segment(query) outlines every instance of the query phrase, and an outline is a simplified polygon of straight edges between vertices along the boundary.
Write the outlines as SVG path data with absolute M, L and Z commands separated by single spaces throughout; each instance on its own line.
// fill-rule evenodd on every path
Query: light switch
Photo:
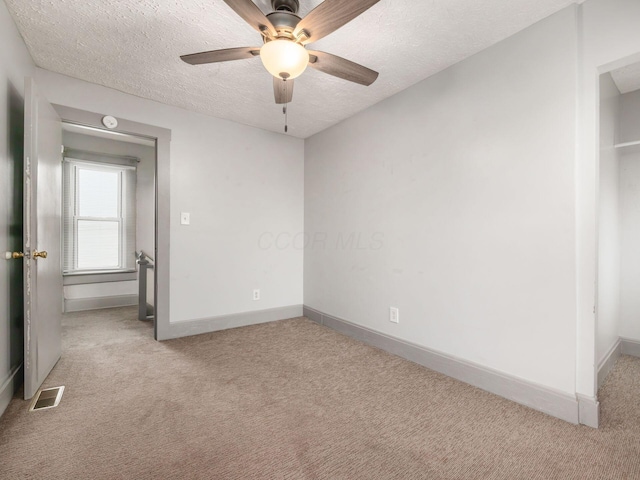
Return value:
M 190 223 L 190 213 L 181 212 L 181 225 L 189 225 Z

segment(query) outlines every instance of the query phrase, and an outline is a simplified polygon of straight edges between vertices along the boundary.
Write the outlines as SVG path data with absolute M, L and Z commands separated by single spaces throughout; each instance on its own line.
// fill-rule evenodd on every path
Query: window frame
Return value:
M 85 157 L 102 157 L 97 154 L 88 154 L 80 155 L 71 153 L 80 153 L 65 150 L 63 161 L 64 165 L 70 169 L 68 174 L 65 170 L 62 183 L 66 183 L 66 175 L 70 176 L 68 189 L 63 188 L 63 204 L 66 205 L 69 200 L 66 195 L 72 196 L 70 212 L 63 211 L 63 272 L 63 276 L 124 274 L 137 272 L 137 266 L 134 261 L 131 266 L 127 264 L 127 235 L 128 231 L 126 215 L 124 205 L 126 201 L 133 202 L 135 211 L 136 193 L 136 164 L 139 160 L 133 157 L 113 157 L 105 155 L 104 160 Z M 78 236 L 80 221 L 104 221 L 118 223 L 118 266 L 114 267 L 86 268 L 78 268 L 79 241 Z M 117 217 L 93 217 L 80 215 L 79 184 L 80 180 L 79 169 L 107 172 L 114 172 L 118 174 Z M 133 191 L 132 198 L 125 199 L 127 192 L 125 186 L 126 181 L 133 181 Z M 67 237 L 70 233 L 72 238 L 69 244 L 70 255 L 67 255 Z M 125 179 L 127 170 L 133 170 L 133 175 L 129 180 Z M 135 236 L 136 224 L 135 217 L 130 226 Z M 71 222 L 71 229 L 64 228 L 64 224 L 67 220 Z

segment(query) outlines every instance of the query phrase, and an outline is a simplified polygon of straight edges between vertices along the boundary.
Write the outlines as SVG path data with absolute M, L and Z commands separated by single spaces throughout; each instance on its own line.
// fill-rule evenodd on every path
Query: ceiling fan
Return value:
M 368 68 L 340 57 L 324 52 L 307 50 L 304 46 L 320 39 L 336 30 L 355 18 L 378 2 L 380 0 L 326 0 L 303 18 L 297 15 L 299 4 L 299 0 L 270 0 L 274 11 L 265 16 L 252 0 L 224 0 L 227 5 L 262 35 L 264 44 L 260 47 L 241 47 L 210 51 L 180 56 L 183 61 L 192 65 L 196 65 L 244 59 L 260 56 L 265 67 L 273 76 L 274 96 L 277 104 L 290 103 L 293 95 L 293 79 L 302 74 L 308 65 L 322 72 L 356 83 L 367 86 L 373 83 L 378 77 L 378 73 Z

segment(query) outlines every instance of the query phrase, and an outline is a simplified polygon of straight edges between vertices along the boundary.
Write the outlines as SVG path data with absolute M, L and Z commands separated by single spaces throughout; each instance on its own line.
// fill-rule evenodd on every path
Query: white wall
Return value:
M 0 253 L 3 259 L 5 251 L 18 251 L 22 249 L 22 172 L 24 105 L 24 77 L 33 74 L 34 66 L 30 56 L 6 8 L 4 2 L 0 2 L 0 89 Z M 21 364 L 23 357 L 22 260 L 6 261 L 0 258 L 0 414 L 4 411 L 12 394 L 11 385 L 6 383 L 12 372 Z
M 307 140 L 305 152 L 305 230 L 316 241 L 305 250 L 305 305 L 387 334 L 565 392 L 575 392 L 575 301 L 574 165 L 577 38 L 575 8 L 569 8 Z M 389 306 L 400 307 L 400 322 L 397 326 L 388 321 Z M 345 246 L 338 241 L 354 232 L 362 241 Z
M 620 168 L 621 235 L 621 322 L 619 334 L 624 338 L 640 341 L 640 146 L 621 149 Z M 640 90 L 622 95 L 621 102 L 621 142 L 640 141 Z
M 302 304 L 302 251 L 294 248 L 268 250 L 260 247 L 259 240 L 265 231 L 302 231 L 303 224 L 303 141 L 293 138 L 186 111 L 43 70 L 37 68 L 36 79 L 41 89 L 51 102 L 171 129 L 171 243 L 170 318 L 172 322 Z M 180 212 L 190 212 L 191 226 L 180 226 Z M 251 301 L 253 288 L 261 288 L 261 301 Z
M 596 296 L 595 288 L 597 277 L 596 261 L 597 255 L 598 172 L 599 140 L 599 75 L 618 67 L 640 60 L 640 36 L 637 31 L 640 20 L 640 3 L 636 0 L 588 0 L 581 5 L 578 21 L 581 34 L 581 47 L 579 51 L 579 92 L 577 117 L 578 121 L 576 159 L 577 256 L 578 338 L 576 390 L 579 394 L 591 397 L 596 396 L 596 350 L 594 305 Z
M 599 364 L 619 339 L 620 328 L 620 257 L 621 259 L 619 192 L 619 155 L 614 146 L 617 142 L 620 114 L 620 94 L 610 74 L 601 74 L 600 85 L 600 150 L 599 209 L 598 268 L 597 338 L 597 359 Z

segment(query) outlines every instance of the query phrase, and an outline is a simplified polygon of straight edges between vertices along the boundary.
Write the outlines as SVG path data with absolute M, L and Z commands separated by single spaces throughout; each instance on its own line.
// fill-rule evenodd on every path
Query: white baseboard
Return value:
M 0 417 L 3 414 L 10 402 L 19 384 L 20 384 L 22 368 L 23 364 L 21 364 L 13 368 L 6 379 L 0 387 Z
M 123 295 L 85 298 L 71 299 L 64 299 L 64 311 L 68 313 L 73 312 L 99 309 L 116 307 L 138 305 L 138 297 L 135 293 L 131 295 Z
M 275 308 L 227 315 L 223 315 L 201 319 L 175 322 L 170 323 L 169 335 L 165 338 L 158 338 L 158 340 L 165 340 L 229 329 L 280 320 L 299 317 L 303 315 L 303 305 L 292 305 L 288 306 Z
M 617 339 L 610 349 L 601 361 L 598 366 L 597 385 L 598 389 L 602 386 L 607 376 L 615 365 L 616 362 L 620 357 L 622 353 L 622 344 L 621 339 Z
M 589 403 L 587 397 L 583 400 L 585 412 L 582 417 L 585 421 L 581 423 L 580 408 L 581 404 L 576 396 L 523 380 L 489 368 L 395 338 L 329 315 L 305 306 L 303 311 L 304 316 L 315 322 L 328 327 L 341 333 L 461 381 L 550 415 L 575 424 L 582 423 L 586 425 L 597 427 L 597 402 Z M 594 420 L 594 406 L 596 411 Z
M 621 338 L 621 353 L 625 355 L 629 355 L 637 357 L 640 357 L 640 341 L 625 338 Z

